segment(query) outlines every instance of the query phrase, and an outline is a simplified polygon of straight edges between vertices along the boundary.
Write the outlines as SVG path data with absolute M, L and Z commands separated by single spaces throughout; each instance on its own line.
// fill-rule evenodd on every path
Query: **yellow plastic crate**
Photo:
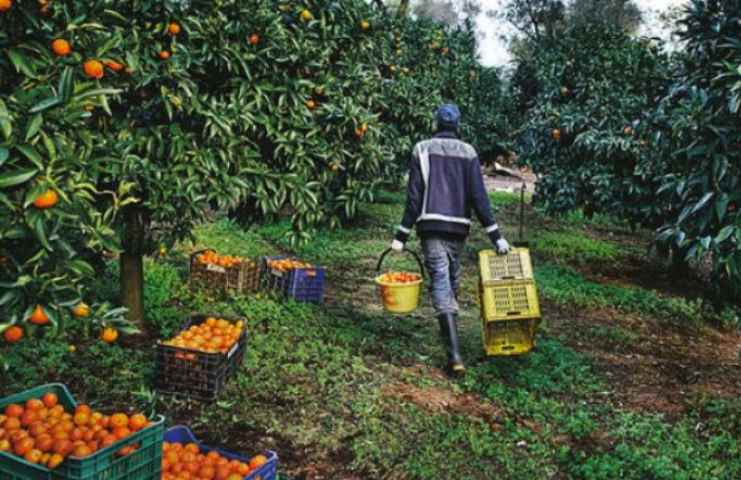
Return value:
M 541 315 L 536 286 L 534 280 L 502 280 L 488 285 L 480 284 L 480 296 L 482 317 L 486 322 L 497 321 L 540 318 Z
M 523 355 L 530 352 L 535 347 L 535 333 L 540 319 L 521 319 L 519 320 L 495 321 L 491 322 L 483 321 L 483 327 L 482 332 L 484 348 L 487 355 L 494 356 Z
M 479 253 L 479 267 L 481 281 L 485 286 L 491 282 L 503 280 L 516 280 L 533 279 L 533 272 L 531 259 L 529 249 L 525 248 L 513 248 L 507 255 L 499 255 L 493 250 L 484 250 Z

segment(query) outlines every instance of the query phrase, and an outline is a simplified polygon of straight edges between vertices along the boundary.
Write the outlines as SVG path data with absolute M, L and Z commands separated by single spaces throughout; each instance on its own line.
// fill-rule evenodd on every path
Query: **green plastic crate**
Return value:
M 0 479 L 5 480 L 159 480 L 161 476 L 161 464 L 164 429 L 164 417 L 158 416 L 148 427 L 104 449 L 97 451 L 94 455 L 81 459 L 69 457 L 57 468 L 53 470 L 26 462 L 22 458 L 0 451 Z M 73 409 L 78 405 L 64 384 L 48 384 L 0 399 L 0 410 L 12 403 L 24 404 L 28 399 L 41 397 L 48 392 L 55 393 L 58 397 L 61 405 L 68 409 Z M 117 457 L 115 453 L 125 446 L 139 444 L 136 451 L 124 457 Z

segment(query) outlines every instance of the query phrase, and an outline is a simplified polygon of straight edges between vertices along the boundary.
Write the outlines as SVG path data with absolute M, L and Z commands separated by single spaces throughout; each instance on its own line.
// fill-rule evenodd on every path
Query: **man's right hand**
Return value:
M 397 253 L 401 253 L 404 249 L 404 243 L 398 240 L 394 239 L 391 244 L 391 247 L 390 247 L 393 251 Z

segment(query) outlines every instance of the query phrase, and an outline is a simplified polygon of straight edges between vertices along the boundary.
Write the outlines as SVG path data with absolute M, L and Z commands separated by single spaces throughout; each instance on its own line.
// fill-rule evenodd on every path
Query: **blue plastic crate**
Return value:
M 268 267 L 268 262 L 272 260 L 281 260 L 287 258 L 283 256 L 264 257 L 264 267 L 267 273 L 263 277 L 265 280 L 267 288 L 280 292 L 282 294 L 299 302 L 314 303 L 319 304 L 323 302 L 325 285 L 326 271 L 323 267 L 317 266 L 310 268 L 301 268 L 295 269 L 285 272 L 280 272 L 273 270 Z
M 224 457 L 230 460 L 236 460 L 249 464 L 250 458 L 238 454 L 207 446 L 198 441 L 190 429 L 184 426 L 176 426 L 167 430 L 164 435 L 164 441 L 170 443 L 180 443 L 184 444 L 191 443 L 196 443 L 203 452 L 215 451 Z M 268 459 L 267 463 L 257 470 L 244 477 L 244 480 L 276 480 L 278 461 L 277 453 L 273 451 L 268 451 L 263 453 Z

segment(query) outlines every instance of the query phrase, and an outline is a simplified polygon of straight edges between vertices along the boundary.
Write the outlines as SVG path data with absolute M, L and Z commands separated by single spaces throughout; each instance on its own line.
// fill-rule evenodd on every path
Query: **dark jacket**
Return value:
M 451 132 L 440 132 L 431 139 L 420 142 L 414 148 L 410 165 L 406 207 L 401 224 L 394 238 L 405 243 L 416 224 L 417 232 L 420 237 L 436 235 L 465 239 L 468 235 L 471 223 L 471 210 L 473 210 L 493 243 L 502 238 L 495 220 L 484 184 L 477 152 L 472 146 L 460 140 Z

